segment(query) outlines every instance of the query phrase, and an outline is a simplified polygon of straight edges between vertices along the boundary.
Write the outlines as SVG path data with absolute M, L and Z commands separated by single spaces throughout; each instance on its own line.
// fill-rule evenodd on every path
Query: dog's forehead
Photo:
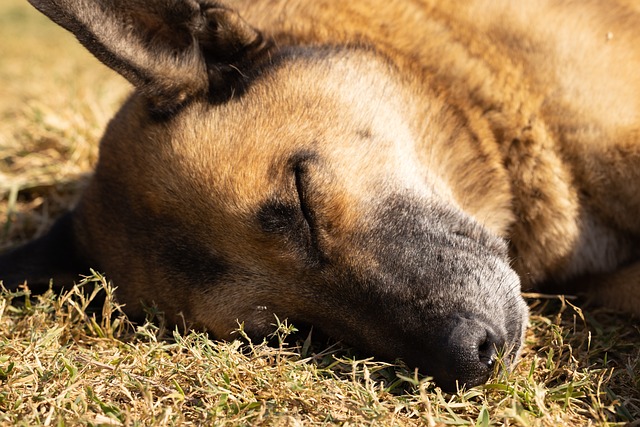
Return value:
M 338 136 L 352 133 L 367 134 L 391 132 L 400 126 L 405 117 L 410 116 L 411 103 L 404 87 L 398 83 L 393 70 L 366 52 L 355 50 L 325 56 L 321 55 L 309 56 L 291 55 L 262 70 L 257 77 L 253 78 L 245 92 L 220 105 L 213 105 L 208 112 L 215 127 L 233 128 L 247 140 L 268 138 L 272 144 L 283 141 L 289 147 L 293 136 L 297 141 L 305 137 L 311 139 L 324 135 L 336 137 L 335 142 L 342 145 L 345 141 L 340 140 Z
M 300 153 L 312 153 L 325 162 L 325 167 L 337 170 L 354 185 L 355 176 L 367 177 L 378 172 L 411 169 L 410 150 L 415 136 L 411 128 L 406 122 L 408 103 L 403 103 L 403 89 L 386 76 L 389 71 L 379 64 L 371 64 L 357 54 L 353 57 L 305 58 L 286 61 L 267 71 L 250 85 L 245 92 L 221 104 L 197 103 L 189 107 L 173 121 L 170 130 L 172 147 L 186 165 L 212 180 L 211 184 L 216 187 L 225 186 L 224 192 L 234 189 L 241 191 L 244 199 L 257 191 L 264 192 L 267 185 L 280 185 L 278 173 L 286 173 L 292 158 L 300 157 Z M 366 160 L 370 174 L 357 172 Z

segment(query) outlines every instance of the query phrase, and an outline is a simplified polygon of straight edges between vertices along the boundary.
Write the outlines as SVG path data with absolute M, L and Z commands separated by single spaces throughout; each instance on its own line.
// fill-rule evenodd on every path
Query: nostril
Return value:
M 447 338 L 443 356 L 446 360 L 443 365 L 444 371 L 440 377 L 449 377 L 451 384 L 456 381 L 460 384 L 465 384 L 469 387 L 485 382 L 492 373 L 498 358 L 499 353 L 504 348 L 505 340 L 501 334 L 495 332 L 492 326 L 482 320 L 471 317 L 458 317 L 453 320 L 454 325 Z
M 484 336 L 480 341 L 478 347 L 478 356 L 481 363 L 485 365 L 489 368 L 493 368 L 498 356 L 498 353 L 504 344 L 503 340 L 499 339 L 491 330 L 486 330 Z

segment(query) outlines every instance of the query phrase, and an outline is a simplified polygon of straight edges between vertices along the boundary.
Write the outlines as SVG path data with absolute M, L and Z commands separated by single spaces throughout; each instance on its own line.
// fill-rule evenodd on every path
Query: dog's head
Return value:
M 452 390 L 457 382 L 471 386 L 487 380 L 499 350 L 515 355 L 520 348 L 528 312 L 519 292 L 519 278 L 509 266 L 506 244 L 461 208 L 452 190 L 452 166 L 461 154 L 441 149 L 466 134 L 437 97 L 416 104 L 429 95 L 402 77 L 391 61 L 369 49 L 354 47 L 275 46 L 233 11 L 213 1 L 152 1 L 32 0 L 39 9 L 72 32 L 97 57 L 130 80 L 138 89 L 110 124 L 101 143 L 100 159 L 93 179 L 72 215 L 61 220 L 47 236 L 0 258 L 0 277 L 8 281 L 45 279 L 59 271 L 76 273 L 66 254 L 106 272 L 118 287 L 118 295 L 131 314 L 140 314 L 142 303 L 155 304 L 175 321 L 181 316 L 221 338 L 229 338 L 240 320 L 249 336 L 261 337 L 271 332 L 275 316 L 310 324 L 361 349 L 386 358 L 399 358 L 435 377 L 439 384 Z

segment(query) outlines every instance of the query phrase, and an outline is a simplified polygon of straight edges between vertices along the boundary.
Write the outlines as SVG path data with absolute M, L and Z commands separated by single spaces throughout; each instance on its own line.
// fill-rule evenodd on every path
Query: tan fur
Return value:
M 639 14 L 627 5 L 590 1 L 577 3 L 548 0 L 532 4 L 502 0 L 477 0 L 464 3 L 422 2 L 391 2 L 283 1 L 257 2 L 249 0 L 228 2 L 245 20 L 275 40 L 275 45 L 291 43 L 330 44 L 359 41 L 373 45 L 404 70 L 404 87 L 387 90 L 403 91 L 407 106 L 396 106 L 394 113 L 405 121 L 410 137 L 426 145 L 414 148 L 423 167 L 444 180 L 458 204 L 491 230 L 511 241 L 514 266 L 527 286 L 553 279 L 615 270 L 617 266 L 637 257 L 637 237 L 640 232 L 640 143 L 638 139 L 640 88 Z M 231 173 L 244 188 L 235 189 L 242 199 L 236 200 L 238 221 L 259 201 L 258 195 L 270 191 L 268 177 L 252 176 L 253 163 L 243 164 L 244 173 L 233 159 L 249 158 L 241 151 L 231 150 L 223 164 L 234 165 L 225 170 L 216 169 L 215 174 Z M 292 112 L 283 105 L 264 105 L 263 132 L 290 125 Z M 189 134 L 175 137 L 186 167 L 197 170 L 204 148 L 192 141 Z M 176 160 L 163 158 L 147 146 L 131 156 L 132 161 L 163 165 Z M 125 176 L 122 181 L 135 184 L 140 180 L 119 160 L 105 158 L 102 165 L 118 164 L 118 170 L 105 172 L 106 180 L 116 174 Z M 265 149 L 265 158 L 252 160 L 265 163 L 277 148 L 271 140 L 247 144 L 238 150 Z M 349 222 L 349 204 L 360 202 L 342 195 L 343 201 L 332 207 L 345 227 Z M 346 147 L 330 147 L 337 161 L 357 162 L 357 153 L 350 153 Z M 155 187 L 146 192 L 150 197 L 148 209 L 167 209 Z M 338 106 L 328 105 L 323 112 L 334 122 L 342 116 Z M 346 164 L 339 179 L 355 183 L 368 177 L 350 175 Z M 192 173 L 196 181 L 207 182 L 209 164 Z M 385 158 L 370 168 L 389 167 L 392 174 L 407 166 L 385 165 Z M 131 151 L 132 145 L 124 136 L 116 153 Z M 202 125 L 197 115 L 195 121 L 179 126 L 190 130 Z M 429 90 L 429 105 L 420 105 L 420 93 Z M 227 126 L 216 131 L 233 136 L 239 129 Z M 305 90 L 305 81 L 284 81 Z M 420 117 L 430 117 L 436 124 L 415 121 Z M 171 175 L 157 180 L 171 185 Z M 454 150 L 448 137 L 454 133 L 456 137 Z M 382 125 L 397 124 L 392 116 Z M 171 73 L 185 74 L 166 65 Z M 299 133 L 314 132 L 301 126 Z M 218 244 L 237 244 L 232 240 Z M 312 121 L 297 117 L 298 122 Z
M 497 345 L 520 348 L 527 316 L 518 288 L 586 292 L 617 309 L 640 315 L 640 10 L 633 1 L 491 0 L 446 1 L 429 0 L 235 0 L 222 4 L 208 0 L 103 1 L 96 10 L 93 0 L 29 0 L 70 31 L 101 60 L 130 80 L 138 89 L 107 128 L 95 176 L 72 215 L 72 231 L 61 226 L 53 235 L 71 236 L 73 249 L 86 264 L 98 264 L 118 285 L 118 297 L 133 315 L 142 315 L 143 304 L 156 303 L 171 320 L 205 327 L 219 337 L 229 337 L 241 320 L 257 337 L 268 333 L 274 314 L 308 322 L 384 357 L 405 357 L 450 386 L 460 379 L 476 385 L 489 375 Z M 45 239 L 5 257 L 20 267 L 0 269 L 20 278 L 31 253 L 52 244 Z M 509 243 L 511 270 L 503 241 Z
M 308 2 L 274 1 L 259 7 L 250 1 L 234 4 L 255 27 L 273 28 L 274 33 L 328 44 L 355 36 L 368 40 L 380 40 L 376 45 L 402 67 L 412 70 L 418 85 L 430 83 L 446 103 L 460 109 L 466 129 L 478 141 L 456 141 L 461 146 L 452 157 L 449 146 L 440 151 L 428 129 L 422 129 L 426 155 L 421 161 L 432 170 L 440 162 L 439 175 L 446 177 L 459 204 L 488 227 L 511 241 L 515 265 L 526 285 L 554 279 L 614 270 L 618 265 L 638 258 L 638 236 L 640 232 L 640 65 L 640 17 L 635 3 L 547 1 L 531 3 L 508 1 L 479 0 L 466 2 L 382 2 L 378 4 L 328 1 Z M 631 311 L 640 312 L 640 304 Z M 452 163 L 441 163 L 444 157 Z

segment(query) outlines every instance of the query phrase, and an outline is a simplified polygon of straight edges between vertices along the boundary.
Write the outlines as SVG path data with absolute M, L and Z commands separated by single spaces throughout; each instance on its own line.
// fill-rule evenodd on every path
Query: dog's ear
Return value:
M 68 213 L 59 219 L 45 235 L 22 246 L 18 247 L 0 255 L 0 280 L 7 289 L 14 290 L 26 281 L 32 290 L 39 292 L 46 290 L 52 278 L 55 287 L 65 287 L 79 281 L 81 273 L 89 274 L 89 265 L 76 244 L 73 228 L 72 214 Z
M 29 0 L 31 4 L 54 21 L 74 34 L 81 43 L 101 61 L 124 76 L 146 96 L 152 108 L 159 112 L 170 112 L 194 96 L 226 88 L 241 76 L 243 67 L 247 65 L 265 48 L 266 44 L 260 32 L 251 27 L 233 10 L 216 1 L 206 0 Z

